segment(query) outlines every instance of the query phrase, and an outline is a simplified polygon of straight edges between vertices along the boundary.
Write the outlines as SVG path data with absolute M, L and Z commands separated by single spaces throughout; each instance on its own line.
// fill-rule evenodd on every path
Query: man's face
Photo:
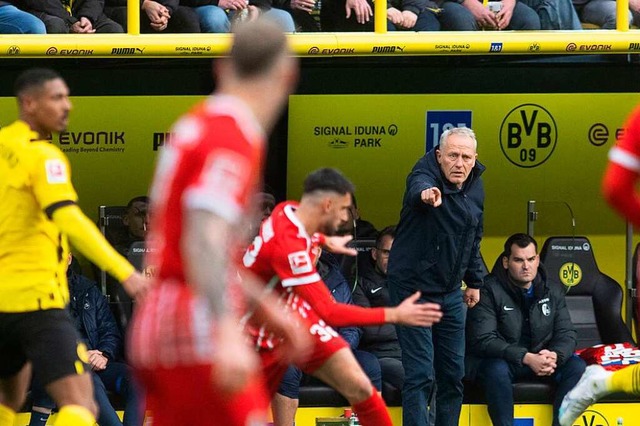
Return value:
M 532 282 L 537 275 L 539 263 L 539 257 L 536 252 L 534 244 L 530 244 L 526 247 L 522 248 L 513 243 L 511 250 L 509 258 L 503 257 L 503 266 L 507 271 L 510 278 L 514 283 L 520 287 L 528 288 L 530 283 Z
M 148 203 L 141 201 L 136 201 L 131 205 L 123 219 L 123 223 L 128 229 L 131 235 L 141 240 L 145 238 L 148 228 Z
M 320 231 L 326 235 L 335 235 L 343 228 L 345 224 L 350 218 L 351 194 L 348 193 L 343 195 L 334 193 L 329 193 L 323 203 L 325 218 L 324 222 L 321 224 Z
M 65 82 L 61 79 L 54 79 L 45 82 L 41 88 L 35 89 L 30 93 L 25 94 L 25 111 L 32 119 L 33 125 L 37 127 L 37 131 L 43 133 L 60 132 L 66 130 L 68 123 L 69 112 L 73 109 L 69 97 L 69 90 Z
M 460 188 L 466 180 L 475 164 L 477 154 L 474 146 L 474 142 L 470 137 L 460 134 L 452 134 L 448 136 L 445 146 L 436 151 L 437 160 L 443 173 L 448 181 Z
M 376 266 L 376 270 L 386 277 L 387 273 L 389 255 L 393 242 L 393 238 L 389 235 L 385 235 L 381 240 L 379 244 L 376 248 L 372 249 L 372 256 L 375 262 Z

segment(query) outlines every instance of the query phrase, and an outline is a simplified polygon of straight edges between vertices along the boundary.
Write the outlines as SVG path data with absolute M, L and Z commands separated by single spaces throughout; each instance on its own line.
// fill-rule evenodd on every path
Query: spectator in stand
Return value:
M 123 27 L 105 15 L 104 10 L 104 2 L 98 0 L 12 0 L 13 4 L 23 10 L 30 13 L 38 18 L 44 23 L 47 33 L 55 33 L 59 34 L 74 33 L 82 34 L 95 33 L 124 33 Z
M 373 31 L 374 27 L 373 18 L 373 2 L 369 0 L 325 0 L 320 10 L 321 25 L 322 31 Z M 392 31 L 398 30 L 419 31 L 436 31 L 441 28 L 440 17 L 443 11 L 436 3 L 430 0 L 389 0 L 387 11 L 387 30 Z M 309 5 L 312 0 L 292 0 L 292 7 L 308 13 L 312 10 Z
M 19 10 L 16 6 L 7 1 L 0 0 L 0 34 L 46 34 L 46 28 L 43 22 L 33 15 L 27 12 Z
M 319 380 L 304 374 L 298 367 L 290 366 L 286 371 L 276 394 L 272 399 L 272 406 L 274 418 L 274 426 L 290 426 L 294 423 L 299 401 L 299 390 L 301 383 L 321 383 Z M 322 253 L 316 265 L 321 278 L 329 289 L 335 301 L 339 303 L 352 304 L 351 288 L 340 271 L 339 266 L 333 254 L 317 249 Z M 357 361 L 378 391 L 381 391 L 381 367 L 375 355 L 369 352 L 357 349 L 362 331 L 359 327 L 342 327 L 336 330 L 350 346 Z
M 482 29 L 503 30 L 541 30 L 541 19 L 533 8 L 528 5 L 524 1 L 514 0 L 502 0 L 498 13 L 491 10 L 478 0 L 463 0 L 459 1 L 446 1 L 442 3 L 443 12 L 441 20 L 443 30 L 462 31 L 473 31 Z M 568 0 L 553 0 L 559 2 Z
M 181 5 L 193 8 L 198 15 L 201 32 L 206 33 L 227 33 L 232 31 L 232 22 L 236 20 L 251 20 L 256 19 L 261 16 L 267 16 L 279 24 L 284 32 L 295 32 L 295 25 L 293 19 L 287 11 L 272 6 L 271 0 L 180 0 Z
M 542 30 L 581 30 L 582 28 L 579 18 L 571 0 L 521 0 L 537 13 L 539 17 Z
M 141 426 L 143 418 L 139 401 L 139 396 L 132 379 L 129 367 L 122 362 L 123 340 L 106 300 L 94 282 L 74 272 L 71 266 L 73 256 L 69 255 L 69 266 L 67 272 L 70 294 L 69 311 L 77 331 L 87 347 L 95 397 L 99 411 L 97 421 L 100 426 Z M 33 405 L 29 426 L 44 426 L 55 405 L 39 383 L 36 375 L 32 391 Z M 107 391 L 115 392 L 125 400 L 124 420 L 121 422 L 108 397 Z
M 617 15 L 617 8 L 615 0 L 573 0 L 572 2 L 576 10 L 581 22 L 593 24 L 603 29 L 616 29 Z M 629 25 L 635 24 L 636 25 L 640 24 L 640 0 L 629 0 L 629 6 L 628 21 Z
M 181 5 L 178 0 L 141 0 L 140 25 L 141 33 L 200 33 L 200 19 L 195 9 L 187 6 Z M 117 22 L 127 31 L 127 0 L 105 0 L 105 13 L 112 19 Z

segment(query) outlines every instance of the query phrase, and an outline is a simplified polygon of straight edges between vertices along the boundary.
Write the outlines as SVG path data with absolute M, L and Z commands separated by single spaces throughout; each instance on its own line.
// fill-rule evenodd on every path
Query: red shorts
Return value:
M 297 365 L 304 372 L 308 374 L 312 373 L 324 364 L 334 353 L 343 348 L 349 348 L 349 344 L 332 328 L 324 323 L 313 311 L 310 311 L 308 321 L 306 325 L 313 339 L 314 344 L 310 358 L 305 363 Z M 289 364 L 282 361 L 277 351 L 266 349 L 260 349 L 259 353 L 261 358 L 262 368 L 262 372 L 269 392 L 269 396 L 273 396 L 277 391 L 281 380 Z
M 197 366 L 179 366 L 171 369 L 161 368 L 150 370 L 137 370 L 136 374 L 146 392 L 146 403 L 152 419 L 151 426 L 174 426 L 178 425 L 201 426 L 244 426 L 254 424 L 266 424 L 269 401 L 262 380 L 257 378 L 241 391 L 232 395 L 221 393 L 211 381 L 211 365 L 201 365 Z

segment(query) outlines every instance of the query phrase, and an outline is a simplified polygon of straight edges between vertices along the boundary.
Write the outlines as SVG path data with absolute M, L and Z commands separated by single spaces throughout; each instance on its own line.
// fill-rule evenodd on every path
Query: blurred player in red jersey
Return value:
M 602 190 L 605 198 L 612 207 L 626 219 L 630 221 L 636 228 L 640 228 L 640 193 L 635 189 L 640 177 L 640 105 L 630 115 L 624 127 L 623 136 L 609 152 L 609 160 L 602 183 Z M 576 386 L 565 397 L 560 408 L 560 425 L 565 426 L 572 426 L 583 411 L 601 398 L 611 393 L 618 392 L 623 392 L 640 396 L 640 365 L 636 364 L 613 372 L 605 369 L 599 364 L 589 366 Z
M 640 193 L 636 191 L 636 185 L 640 178 L 640 106 L 638 106 L 629 117 L 624 127 L 624 132 L 622 137 L 609 153 L 609 162 L 604 176 L 602 188 L 605 197 L 608 203 L 636 227 L 640 229 Z
M 134 315 L 130 339 L 130 358 L 146 391 L 148 408 L 152 413 L 154 425 L 212 425 L 239 426 L 265 420 L 268 401 L 258 368 L 259 360 L 243 335 L 233 305 L 240 279 L 235 256 L 248 238 L 245 234 L 254 212 L 251 201 L 260 185 L 266 145 L 266 134 L 273 126 L 297 81 L 298 69 L 296 59 L 291 57 L 286 38 L 276 24 L 264 18 L 237 27 L 229 56 L 216 62 L 217 88 L 215 93 L 191 110 L 174 125 L 172 142 L 163 149 L 158 162 L 151 193 L 150 245 L 158 249 L 147 262 L 157 268 L 157 278 L 149 296 Z M 300 349 L 301 340 L 271 307 L 260 305 L 252 308 L 287 337 L 289 355 L 304 354 Z
M 320 379 L 334 388 L 347 398 L 363 425 L 392 425 L 384 403 L 359 365 L 348 345 L 332 328 L 350 325 L 372 325 L 386 323 L 429 326 L 440 319 L 441 313 L 438 304 L 417 304 L 419 292 L 392 308 L 364 308 L 335 302 L 314 266 L 315 244 L 326 245 L 331 250 L 341 249 L 339 244 L 348 240 L 331 237 L 348 218 L 354 187 L 338 170 L 326 168 L 313 172 L 305 179 L 303 196 L 300 202 L 285 202 L 277 205 L 271 216 L 262 223 L 259 234 L 242 258 L 244 265 L 268 283 L 269 289 L 279 295 L 281 303 L 288 308 L 288 315 L 313 337 L 314 345 L 311 359 L 297 364 L 303 371 Z M 251 331 L 263 362 L 263 369 L 271 394 L 274 395 L 288 363 L 275 351 L 282 340 L 273 335 L 267 324 Z

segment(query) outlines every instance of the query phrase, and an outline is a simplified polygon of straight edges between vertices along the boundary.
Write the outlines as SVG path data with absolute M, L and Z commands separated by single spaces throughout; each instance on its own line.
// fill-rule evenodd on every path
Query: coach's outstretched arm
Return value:
M 141 297 L 146 293 L 149 283 L 142 275 L 135 271 L 134 267 L 110 245 L 96 227 L 73 201 L 62 201 L 50 206 L 45 209 L 46 214 L 50 217 L 61 232 L 66 235 L 72 245 L 92 262 L 121 282 L 128 294 L 135 298 Z

